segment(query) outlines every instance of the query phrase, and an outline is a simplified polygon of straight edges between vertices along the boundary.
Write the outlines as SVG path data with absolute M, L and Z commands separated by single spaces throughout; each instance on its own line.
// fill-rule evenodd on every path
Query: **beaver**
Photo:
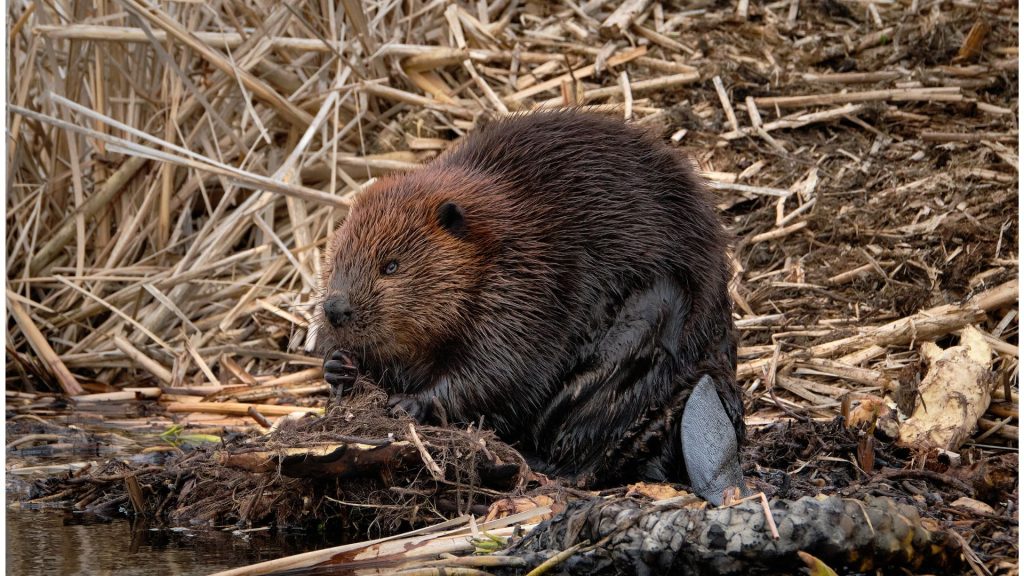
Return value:
M 322 305 L 318 307 L 317 338 L 327 380 L 335 385 L 350 376 L 353 360 L 390 393 L 389 405 L 427 423 L 442 413 L 452 423 L 483 420 L 505 440 L 517 444 L 538 471 L 567 477 L 581 486 L 600 487 L 641 480 L 690 482 L 698 494 L 717 504 L 725 487 L 742 487 L 738 447 L 744 437 L 742 398 L 735 381 L 736 338 L 729 292 L 728 237 L 703 183 L 683 156 L 643 130 L 612 117 L 573 109 L 514 115 L 487 123 L 430 163 L 410 173 L 383 177 L 356 197 L 348 217 L 330 239 L 322 270 Z

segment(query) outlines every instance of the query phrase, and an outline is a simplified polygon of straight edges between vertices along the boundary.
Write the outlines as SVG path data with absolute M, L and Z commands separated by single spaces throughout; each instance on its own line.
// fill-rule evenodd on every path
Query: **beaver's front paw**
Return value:
M 411 417 L 419 423 L 425 423 L 430 416 L 432 405 L 430 401 L 412 395 L 398 394 L 392 394 L 388 400 L 388 405 L 393 416 L 401 411 Z
M 323 366 L 324 378 L 331 386 L 336 393 L 340 393 L 346 385 L 350 385 L 354 383 L 358 374 L 358 366 L 353 356 L 346 352 L 338 350 L 334 352 L 326 358 Z

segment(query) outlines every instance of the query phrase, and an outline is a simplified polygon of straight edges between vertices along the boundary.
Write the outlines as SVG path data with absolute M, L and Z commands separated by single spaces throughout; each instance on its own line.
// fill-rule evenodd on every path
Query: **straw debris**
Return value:
M 8 3 L 7 378 L 9 434 L 33 419 L 101 434 L 195 434 L 266 444 L 268 426 L 286 427 L 290 413 L 322 413 L 331 395 L 320 378 L 311 326 L 325 239 L 345 216 L 353 198 L 378 177 L 422 165 L 490 117 L 570 104 L 623 116 L 676 144 L 709 177 L 725 221 L 735 235 L 733 295 L 741 338 L 738 373 L 753 430 L 833 421 L 863 404 L 912 410 L 930 342 L 949 349 L 965 330 L 976 330 L 994 355 L 987 373 L 991 403 L 975 422 L 964 423 L 967 439 L 955 458 L 930 451 L 886 459 L 878 443 L 808 437 L 805 449 L 789 447 L 778 461 L 755 445 L 762 490 L 790 496 L 790 472 L 862 475 L 914 499 L 932 467 L 946 479 L 1017 450 L 1019 169 L 1017 5 L 969 0 L 799 3 L 795 1 L 675 4 L 648 1 L 310 2 L 278 4 L 247 0 L 196 2 L 45 3 L 16 0 Z M 171 481 L 178 496 L 187 484 L 163 473 L 131 471 L 139 484 L 125 485 L 126 463 L 102 464 L 101 484 L 125 488 L 102 503 L 171 513 L 181 522 L 256 522 L 264 503 L 285 497 L 284 522 L 310 514 L 289 492 L 329 505 L 305 480 L 225 468 L 206 449 L 154 467 L 194 473 L 193 495 L 181 508 L 146 495 Z M 1010 528 L 969 512 L 924 507 L 924 513 L 965 531 L 991 571 L 1011 552 Z M 448 481 L 452 463 L 483 450 L 419 427 L 414 431 Z M 215 484 L 236 487 L 249 503 L 233 511 L 209 504 L 225 494 Z M 340 446 L 342 424 L 333 410 L 320 420 L 322 440 Z M 914 467 L 910 477 L 874 475 L 866 463 L 883 461 Z M 1016 513 L 1013 485 L 986 502 L 1006 517 Z M 414 487 L 374 503 L 407 506 L 430 472 L 423 467 Z M 487 502 L 479 491 L 456 498 L 458 512 Z M 97 476 L 86 472 L 63 480 L 88 484 Z M 394 440 L 412 442 L 403 423 Z

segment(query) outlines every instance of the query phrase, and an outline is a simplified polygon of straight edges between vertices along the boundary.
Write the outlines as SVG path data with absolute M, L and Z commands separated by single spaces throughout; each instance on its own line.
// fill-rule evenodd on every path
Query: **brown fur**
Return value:
M 566 110 L 517 116 L 487 125 L 426 167 L 408 174 L 383 178 L 358 196 L 346 221 L 332 237 L 323 268 L 324 297 L 346 296 L 354 317 L 339 329 L 321 320 L 318 335 L 322 354 L 348 348 L 388 390 L 427 402 L 437 397 L 452 421 L 475 421 L 481 414 L 506 440 L 518 440 L 561 473 L 678 478 L 671 469 L 679 453 L 669 447 L 687 391 L 701 374 L 713 373 L 722 399 L 742 438 L 742 405 L 734 383 L 735 345 L 728 292 L 727 237 L 702 183 L 676 151 L 616 119 Z M 654 335 L 650 352 L 634 351 L 601 372 L 618 373 L 615 387 L 598 381 L 582 398 L 583 373 L 613 355 L 600 340 L 617 321 L 616 313 L 626 304 L 651 307 L 656 300 L 630 296 L 648 294 L 673 302 L 653 316 L 652 326 L 675 336 Z M 617 445 L 634 460 L 661 458 L 651 474 L 625 464 L 609 473 L 605 454 Z M 569 430 L 557 425 L 575 413 L 594 416 Z M 623 363 L 630 363 L 637 377 L 622 381 Z M 399 266 L 391 276 L 383 271 L 393 259 Z M 646 442 L 642 449 L 621 446 L 626 442 Z M 657 354 L 640 362 L 636 356 Z

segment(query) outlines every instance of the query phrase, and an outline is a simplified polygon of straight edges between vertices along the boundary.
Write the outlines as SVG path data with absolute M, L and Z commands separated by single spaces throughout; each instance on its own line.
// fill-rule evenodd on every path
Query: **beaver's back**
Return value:
M 686 160 L 674 149 L 616 118 L 574 111 L 550 111 L 512 117 L 490 123 L 467 137 L 460 145 L 435 163 L 436 170 L 454 168 L 482 174 L 503 185 L 496 202 L 507 221 L 507 246 L 528 246 L 529 254 L 523 254 L 556 277 L 554 286 L 569 315 L 569 325 L 581 315 L 577 305 L 598 302 L 609 294 L 624 296 L 635 288 L 663 275 L 676 279 L 691 293 L 693 315 L 685 335 L 687 354 L 694 361 L 708 342 L 706 335 L 715 325 L 730 322 L 728 292 L 729 267 L 726 257 L 727 236 L 717 216 L 709 194 Z

